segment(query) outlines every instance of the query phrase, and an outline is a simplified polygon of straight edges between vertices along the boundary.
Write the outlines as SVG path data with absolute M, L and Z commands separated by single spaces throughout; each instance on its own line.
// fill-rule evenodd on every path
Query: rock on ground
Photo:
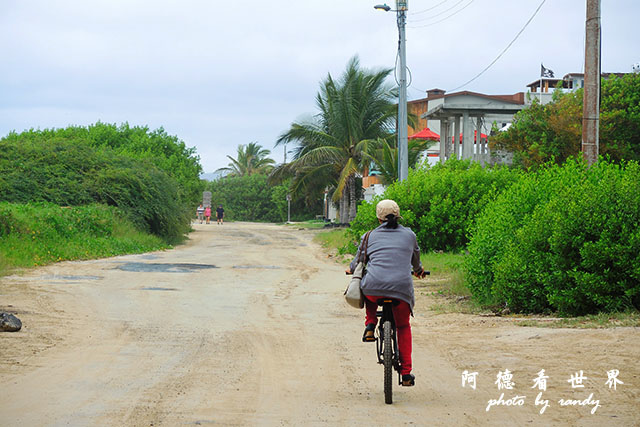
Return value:
M 22 322 L 17 317 L 12 314 L 4 312 L 0 312 L 0 330 L 8 332 L 15 332 L 20 330 L 22 326 Z

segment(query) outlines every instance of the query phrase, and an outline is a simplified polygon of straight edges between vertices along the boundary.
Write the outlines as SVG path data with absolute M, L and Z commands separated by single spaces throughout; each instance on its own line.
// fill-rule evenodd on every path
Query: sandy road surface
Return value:
M 361 313 L 341 303 L 341 293 L 346 283 L 343 267 L 327 258 L 311 240 L 312 232 L 272 225 L 233 223 L 223 225 L 196 225 L 189 244 L 170 251 L 84 262 L 68 262 L 0 279 L 0 309 L 16 312 L 25 325 L 21 333 L 0 333 L 0 426 L 85 425 L 129 426 L 238 425 L 640 425 L 640 332 L 637 327 L 603 330 L 555 330 L 517 327 L 514 320 L 456 314 L 438 315 L 428 309 L 432 301 L 426 281 L 417 284 L 419 296 L 413 323 L 415 388 L 395 388 L 393 406 L 382 403 L 382 368 L 376 364 L 372 345 L 361 343 L 362 325 Z M 551 403 L 542 415 L 535 401 L 538 391 L 530 387 L 541 368 L 550 379 L 542 397 Z M 488 401 L 503 394 L 505 401 L 514 396 L 524 396 L 523 406 L 499 406 L 486 411 Z M 514 389 L 498 391 L 495 376 L 507 368 L 513 373 Z M 558 399 L 585 400 L 592 393 L 599 406 L 592 416 L 593 405 L 560 407 Z M 463 370 L 478 372 L 476 390 L 462 386 L 461 376 Z M 610 369 L 618 369 L 623 383 L 614 390 L 604 385 Z M 581 369 L 586 377 L 584 389 L 573 389 L 567 379 Z

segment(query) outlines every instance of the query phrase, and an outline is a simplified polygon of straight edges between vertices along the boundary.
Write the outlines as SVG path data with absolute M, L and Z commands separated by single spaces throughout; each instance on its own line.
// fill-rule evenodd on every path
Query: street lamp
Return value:
M 400 66 L 399 87 L 398 120 L 397 128 L 398 146 L 398 177 L 399 181 L 405 180 L 408 176 L 408 135 L 407 102 L 406 54 L 405 26 L 406 22 L 406 12 L 408 9 L 408 0 L 397 0 L 396 4 L 397 22 L 399 34 L 399 42 L 398 53 Z M 386 4 L 374 6 L 374 9 L 387 11 L 393 10 Z

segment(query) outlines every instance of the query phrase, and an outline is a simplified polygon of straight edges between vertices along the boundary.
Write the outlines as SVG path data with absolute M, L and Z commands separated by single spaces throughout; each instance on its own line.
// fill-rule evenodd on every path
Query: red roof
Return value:
M 440 140 L 440 136 L 436 133 L 432 131 L 427 127 L 420 131 L 408 137 L 408 139 L 417 139 L 434 140 L 438 141 Z

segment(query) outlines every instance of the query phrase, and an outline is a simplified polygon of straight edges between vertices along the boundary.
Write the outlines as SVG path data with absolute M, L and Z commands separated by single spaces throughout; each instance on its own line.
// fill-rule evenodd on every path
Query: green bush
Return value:
M 33 144 L 38 147 L 40 152 L 34 155 L 49 155 L 53 151 L 59 159 L 56 165 L 51 167 L 65 173 L 56 174 L 64 183 L 79 182 L 74 179 L 73 173 L 89 169 L 95 164 L 90 157 L 82 155 L 74 157 L 75 152 L 71 149 L 69 144 L 63 144 L 64 150 L 56 152 L 47 146 L 56 141 L 79 144 L 77 150 L 84 151 L 88 147 L 117 154 L 121 157 L 127 157 L 149 163 L 163 171 L 176 181 L 179 201 L 185 205 L 191 205 L 201 200 L 204 185 L 199 177 L 202 170 L 195 148 L 187 148 L 184 142 L 175 136 L 169 135 L 161 128 L 151 131 L 147 126 L 132 126 L 125 122 L 119 126 L 98 122 L 87 127 L 79 126 L 70 126 L 66 128 L 37 130 L 33 129 L 20 133 L 12 132 L 0 140 L 0 142 L 10 143 L 18 145 Z M 41 171 L 30 171 L 31 175 Z M 46 171 L 49 176 L 52 171 Z M 46 200 L 52 200 L 51 196 Z
M 189 210 L 184 206 L 180 204 L 177 185 L 169 176 L 151 165 L 125 158 L 120 160 L 116 166 L 98 171 L 93 177 L 92 188 L 95 200 L 101 203 L 118 207 L 127 214 L 130 220 L 142 230 L 158 235 L 171 243 L 177 242 L 190 228 L 190 217 Z
M 478 301 L 486 305 L 501 306 L 505 304 L 514 312 L 556 312 L 575 315 L 640 308 L 640 177 L 640 166 L 634 162 L 619 166 L 602 160 L 590 169 L 580 161 L 570 160 L 564 166 L 550 165 L 535 173 L 524 175 L 521 180 L 487 206 L 479 217 L 470 243 L 465 265 L 468 286 Z
M 181 202 L 179 186 L 176 181 L 149 161 L 116 154 L 110 148 L 94 148 L 82 140 L 71 140 L 67 138 L 54 137 L 50 139 L 42 138 L 28 138 L 24 140 L 9 138 L 0 141 L 0 201 L 16 203 L 49 202 L 64 206 L 79 206 L 97 202 L 119 207 L 124 214 L 142 230 L 150 232 L 162 237 L 171 243 L 178 241 L 190 229 L 188 206 Z
M 395 183 L 386 190 L 383 197 L 395 200 L 399 205 L 403 217 L 402 224 L 411 228 L 415 232 L 422 251 L 434 250 L 455 251 L 463 250 L 468 242 L 468 234 L 476 216 L 490 200 L 518 179 L 520 172 L 503 167 L 490 168 L 468 161 L 451 159 L 444 164 L 439 164 L 431 168 L 426 167 L 411 171 L 407 180 Z M 373 203 L 361 203 L 357 216 L 351 225 L 352 238 L 358 238 L 366 231 L 378 225 L 375 212 L 376 199 Z

